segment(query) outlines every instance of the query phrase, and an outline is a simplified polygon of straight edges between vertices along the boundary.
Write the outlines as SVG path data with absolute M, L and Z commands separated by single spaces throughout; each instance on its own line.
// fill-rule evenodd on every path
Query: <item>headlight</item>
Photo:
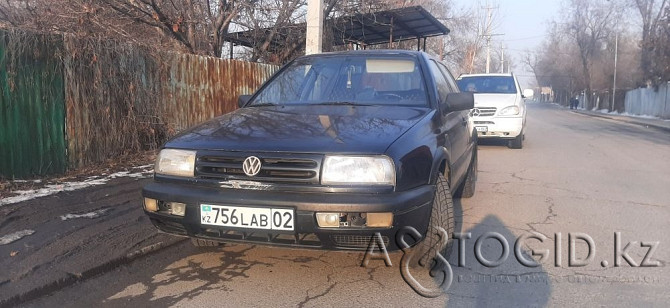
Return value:
M 392 160 L 386 156 L 326 156 L 323 167 L 322 184 L 346 184 L 350 185 L 354 184 L 373 185 L 395 185 L 395 169 Z
M 519 107 L 517 106 L 510 106 L 505 108 L 504 108 L 500 111 L 499 115 L 504 115 L 502 116 L 509 115 L 518 115 L 519 113 Z
M 162 149 L 157 158 L 155 166 L 155 172 L 159 174 L 188 177 L 194 177 L 194 168 L 196 152 L 194 151 L 171 149 Z

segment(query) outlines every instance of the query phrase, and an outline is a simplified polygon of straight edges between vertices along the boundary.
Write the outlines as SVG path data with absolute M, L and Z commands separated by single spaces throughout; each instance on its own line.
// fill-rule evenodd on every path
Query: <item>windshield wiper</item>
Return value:
M 366 104 L 358 103 L 347 101 L 332 101 L 330 102 L 325 102 L 315 104 L 317 105 L 341 105 L 360 106 L 371 106 L 370 104 Z

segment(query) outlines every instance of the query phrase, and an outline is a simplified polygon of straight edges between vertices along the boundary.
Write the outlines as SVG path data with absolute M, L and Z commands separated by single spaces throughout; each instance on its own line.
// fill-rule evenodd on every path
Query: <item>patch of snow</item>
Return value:
M 26 183 L 30 182 L 35 183 L 41 183 L 42 181 L 41 179 L 37 179 L 35 180 L 12 180 L 13 183 Z
M 82 214 L 74 214 L 68 213 L 70 214 L 63 215 L 59 218 L 64 221 L 70 219 L 83 218 L 87 218 L 91 219 L 96 218 L 105 214 L 109 209 L 101 209 L 99 210 Z
M 6 245 L 16 241 L 26 236 L 32 235 L 36 231 L 32 230 L 21 230 L 23 231 L 19 231 L 0 237 L 0 245 Z
M 630 117 L 640 118 L 645 119 L 659 119 L 661 118 L 653 116 L 647 115 L 640 115 L 630 114 L 626 112 L 622 113 L 619 115 Z
M 24 190 L 15 191 L 11 192 L 18 195 L 1 199 L 0 200 L 0 206 L 3 205 L 16 203 L 50 195 L 65 191 L 72 191 L 87 187 L 105 184 L 109 179 L 104 178 L 96 179 L 90 178 L 80 182 L 67 182 L 60 184 L 50 184 L 38 189 Z
M 134 169 L 146 169 L 153 168 L 154 166 L 154 164 L 146 164 L 148 165 L 136 166 L 132 168 Z
M 0 206 L 10 204 L 21 202 L 37 198 L 51 195 L 65 191 L 72 191 L 88 187 L 106 184 L 109 180 L 123 177 L 138 178 L 146 178 L 150 177 L 153 171 L 151 168 L 154 165 L 145 165 L 132 168 L 139 171 L 136 172 L 124 171 L 117 172 L 110 175 L 102 176 L 93 176 L 88 178 L 83 181 L 73 182 L 65 182 L 61 184 L 49 184 L 37 189 L 13 191 L 14 196 L 4 198 L 0 199 Z

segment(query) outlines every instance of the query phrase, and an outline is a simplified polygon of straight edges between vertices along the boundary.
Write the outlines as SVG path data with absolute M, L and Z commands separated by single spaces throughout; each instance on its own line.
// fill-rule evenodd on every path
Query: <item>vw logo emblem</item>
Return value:
M 472 116 L 480 116 L 481 113 L 479 109 L 478 108 L 474 108 L 472 111 Z
M 248 176 L 254 176 L 258 174 L 260 172 L 261 168 L 261 161 L 258 157 L 252 156 L 248 156 L 244 161 L 242 167 L 244 173 Z

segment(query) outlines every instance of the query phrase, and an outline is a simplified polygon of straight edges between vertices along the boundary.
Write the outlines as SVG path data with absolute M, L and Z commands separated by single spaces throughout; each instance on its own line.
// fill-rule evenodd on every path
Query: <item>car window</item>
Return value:
M 437 63 L 432 59 L 429 63 L 431 73 L 436 83 L 437 88 L 438 92 L 439 101 L 444 102 L 448 94 L 452 92 L 446 79 L 442 72 L 440 70 Z
M 421 69 L 415 57 L 405 56 L 382 57 L 358 56 L 347 55 L 334 57 L 310 57 L 297 60 L 281 72 L 259 91 L 250 106 L 266 104 L 285 105 L 331 104 L 396 105 L 427 106 L 426 88 Z
M 458 86 L 456 84 L 452 74 L 450 72 L 445 65 L 439 62 L 437 62 L 438 66 L 440 70 L 443 74 L 445 76 L 450 88 L 451 88 L 451 92 L 458 92 L 459 90 Z
M 459 89 L 464 92 L 485 93 L 492 93 L 513 94 L 517 93 L 517 89 L 514 78 L 511 76 L 466 76 L 459 79 L 457 82 Z

